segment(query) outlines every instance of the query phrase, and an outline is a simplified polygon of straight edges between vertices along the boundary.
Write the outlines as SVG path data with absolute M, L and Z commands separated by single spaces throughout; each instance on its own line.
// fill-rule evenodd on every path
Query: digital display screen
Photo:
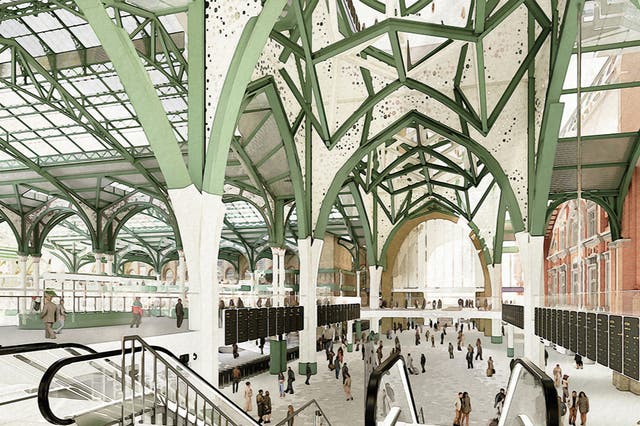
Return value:
M 248 340 L 248 323 L 249 309 L 237 309 L 238 315 L 238 325 L 237 330 L 238 328 L 237 336 L 238 342 L 244 342 Z
M 557 326 L 558 322 L 557 320 L 558 314 L 558 310 L 552 308 L 551 327 L 550 341 L 555 342 L 553 343 L 557 342 Z
M 583 356 L 586 356 L 586 312 L 578 312 L 577 331 L 577 353 Z
M 569 335 L 570 339 L 569 344 L 569 349 L 573 352 L 577 352 L 577 311 L 570 311 L 570 316 L 569 320 L 570 326 Z
M 268 309 L 268 336 L 275 336 L 278 334 L 277 331 L 276 322 L 277 324 L 276 317 L 276 309 L 275 307 L 271 307 L 269 308 Z
M 537 336 L 541 336 L 540 329 L 540 308 L 535 307 L 534 312 L 534 331 Z
M 596 313 L 587 313 L 587 318 L 586 335 L 587 339 L 586 348 L 586 357 L 592 360 L 592 361 L 596 361 L 597 357 L 597 328 Z
M 257 322 L 258 337 L 265 337 L 269 336 L 268 331 L 268 309 L 264 308 L 258 308 L 260 309 L 255 309 L 257 318 L 256 322 Z
M 640 370 L 639 372 L 640 356 L 640 319 L 637 317 L 625 317 L 623 322 L 624 346 L 624 374 L 629 377 L 635 380 L 639 380 Z
M 259 336 L 258 332 L 257 321 L 258 318 L 257 309 L 248 309 L 247 332 L 247 340 L 255 340 L 259 338 L 265 336 Z
M 623 354 L 622 349 L 623 341 L 623 324 L 622 317 L 618 315 L 609 315 L 609 367 L 614 370 L 620 373 L 623 373 Z
M 557 335 L 557 341 L 554 342 L 559 346 L 563 346 L 564 332 L 565 325 L 564 324 L 564 311 L 562 310 L 558 310 L 557 321 L 557 328 L 558 326 Z
M 563 332 L 563 338 L 561 346 L 565 348 L 566 349 L 568 349 L 570 345 L 570 312 L 568 311 L 564 311 L 562 312 L 563 320 L 562 318 Z
M 597 363 L 609 367 L 609 322 L 607 314 L 597 314 Z
M 283 307 L 277 307 L 276 310 L 276 329 L 277 333 L 275 334 L 279 335 L 285 333 L 285 308 Z
M 225 345 L 230 345 L 237 342 L 237 309 L 224 309 L 225 329 Z

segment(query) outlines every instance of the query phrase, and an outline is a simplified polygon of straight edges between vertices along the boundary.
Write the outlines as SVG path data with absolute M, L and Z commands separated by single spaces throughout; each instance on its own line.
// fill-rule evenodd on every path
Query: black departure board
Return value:
M 520 305 L 506 304 L 502 304 L 502 320 L 519 328 L 524 329 L 524 306 Z
M 225 345 L 230 345 L 237 342 L 237 309 L 226 309 L 222 312 L 224 312 L 225 326 Z
M 637 381 L 640 379 L 640 319 L 637 317 L 629 317 L 625 316 L 623 322 L 624 361 L 623 369 L 625 375 Z
M 586 356 L 586 312 L 577 312 L 577 353 L 583 356 Z
M 295 330 L 303 330 L 304 328 L 304 308 L 301 306 L 296 306 L 298 307 L 294 307 L 295 317 Z
M 276 321 L 277 312 L 275 307 L 272 307 L 268 308 L 268 336 L 275 336 L 278 334 L 277 331 L 277 319 Z
M 564 328 L 564 311 L 562 310 L 558 310 L 557 319 L 557 339 L 555 343 L 560 346 L 563 346 Z
M 609 367 L 618 372 L 623 373 L 623 354 L 622 350 L 623 340 L 623 326 L 622 317 L 618 315 L 609 315 Z
M 597 330 L 596 313 L 587 313 L 586 318 L 586 341 L 586 357 L 595 362 L 597 358 Z
M 285 308 L 283 307 L 277 307 L 276 310 L 276 320 L 277 324 L 276 326 L 277 334 L 279 335 L 285 333 Z
M 258 337 L 265 337 L 269 336 L 268 331 L 268 309 L 264 308 L 259 309 L 255 309 L 257 316 L 257 323 L 256 327 L 257 329 Z
M 537 336 L 541 336 L 540 329 L 540 308 L 535 307 L 537 308 L 534 308 L 534 331 Z
M 244 342 L 248 340 L 248 313 L 249 309 L 243 308 L 237 310 L 238 319 L 237 334 L 237 342 Z
M 327 310 L 328 306 L 326 305 L 318 305 L 317 308 L 317 325 L 319 326 L 323 326 L 329 324 L 327 320 Z
M 545 331 L 545 339 L 547 340 L 551 340 L 551 335 L 553 316 L 553 309 L 546 309 L 546 319 L 545 326 L 546 330 Z
M 547 309 L 542 307 L 540 316 L 541 316 L 540 330 L 541 332 L 540 337 L 545 338 L 546 338 L 546 325 L 547 317 L 546 319 Z
M 607 314 L 597 314 L 597 363 L 609 367 L 609 320 Z
M 549 340 L 553 342 L 557 342 L 557 325 L 558 323 L 557 318 L 558 314 L 558 310 L 552 308 L 551 313 L 551 329 L 550 338 Z
M 569 344 L 569 350 L 573 352 L 577 352 L 577 311 L 570 311 L 569 323 L 570 325 L 569 335 L 570 339 Z
M 569 349 L 570 343 L 570 312 L 568 311 L 563 311 L 562 314 L 563 337 L 563 338 L 561 346 L 566 349 Z
M 247 340 L 255 340 L 259 338 L 257 323 L 258 309 L 248 309 L 247 332 Z

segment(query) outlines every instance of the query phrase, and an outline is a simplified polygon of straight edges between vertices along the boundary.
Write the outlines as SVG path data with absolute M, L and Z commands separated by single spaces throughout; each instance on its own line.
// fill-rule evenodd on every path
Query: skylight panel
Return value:
M 54 12 L 67 27 L 84 24 L 85 22 L 83 19 L 75 15 L 64 9 L 58 9 L 54 11 Z
M 81 42 L 83 46 L 87 47 L 94 47 L 102 45 L 99 40 L 89 25 L 86 24 L 78 26 L 72 28 L 73 33 L 76 37 Z
M 21 123 L 20 121 L 13 117 L 8 117 L 0 119 L 0 127 L 9 133 L 14 132 L 20 131 L 29 130 L 28 127 Z
M 16 38 L 16 41 L 32 56 L 44 56 L 45 52 L 44 49 L 36 37 L 32 35 L 27 35 L 20 37 Z
M 0 36 L 7 38 L 12 38 L 25 35 L 30 34 L 29 29 L 23 24 L 17 20 L 7 20 L 0 22 Z
M 56 53 L 73 51 L 77 49 L 75 44 L 68 31 L 63 29 L 58 30 L 43 32 L 39 33 L 40 38 Z
M 0 104 L 4 106 L 12 106 L 21 105 L 25 103 L 24 99 L 17 94 L 16 92 L 8 88 L 0 90 Z
M 107 148 L 93 136 L 89 134 L 84 134 L 86 135 L 81 135 L 73 136 L 73 141 L 84 151 L 97 151 L 102 150 Z
M 63 137 L 46 138 L 47 142 L 57 150 L 63 154 L 78 153 L 79 149 L 68 137 L 62 136 Z
M 55 149 L 52 148 L 49 144 L 42 140 L 32 140 L 30 141 L 23 141 L 22 143 L 37 155 L 42 156 L 54 155 L 58 153 Z

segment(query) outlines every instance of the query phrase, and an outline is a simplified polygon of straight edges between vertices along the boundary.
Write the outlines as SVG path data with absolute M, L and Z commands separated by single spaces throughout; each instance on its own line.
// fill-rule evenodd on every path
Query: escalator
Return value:
M 0 389 L 0 419 L 13 419 L 11 424 L 20 425 L 47 423 L 38 414 L 38 388 L 42 377 L 46 371 L 52 364 L 61 359 L 94 353 L 95 351 L 87 346 L 70 343 L 62 344 L 48 343 L 30 344 L 0 347 L 0 381 L 2 385 Z M 67 386 L 59 382 L 54 382 L 51 388 L 54 393 L 63 391 Z
M 526 359 L 516 359 L 511 362 L 511 372 L 504 404 L 498 426 L 558 426 L 560 422 L 557 392 L 551 379 L 538 367 Z M 372 372 L 367 391 L 365 413 L 365 426 L 379 426 L 430 425 L 429 418 L 425 419 L 422 410 L 417 410 L 409 379 L 409 375 L 402 356 L 397 354 L 391 356 Z
M 88 426 L 129 425 L 137 424 L 150 425 L 225 425 L 256 425 L 257 422 L 214 387 L 188 367 L 184 365 L 169 351 L 161 347 L 149 345 L 137 336 L 126 336 L 123 340 L 121 349 L 96 353 L 91 353 L 58 360 L 51 364 L 43 376 L 38 389 L 38 406 L 43 418 L 51 424 Z M 58 383 L 74 389 L 72 393 L 61 393 L 53 390 Z

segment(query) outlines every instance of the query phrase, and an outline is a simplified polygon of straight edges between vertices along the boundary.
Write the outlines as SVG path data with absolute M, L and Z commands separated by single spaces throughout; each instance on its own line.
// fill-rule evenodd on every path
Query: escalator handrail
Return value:
M 23 344 L 0 347 L 0 356 L 32 352 L 54 349 L 75 348 L 81 349 L 92 354 L 97 351 L 85 345 L 76 343 L 65 343 L 43 342 L 37 343 Z
M 212 389 L 213 389 L 217 396 L 224 400 L 229 405 L 233 407 L 238 413 L 247 418 L 244 420 L 250 420 L 253 424 L 258 425 L 258 422 L 250 416 L 216 387 L 188 366 L 182 363 L 172 352 L 165 348 L 160 346 L 150 345 L 143 340 L 140 336 L 135 335 L 133 336 L 123 336 L 123 342 L 134 340 L 142 344 L 145 349 L 149 351 L 157 357 L 157 351 L 165 354 L 171 358 L 191 374 L 203 382 Z M 165 365 L 169 368 L 186 383 L 190 381 L 182 375 L 179 371 L 172 366 L 165 363 Z M 208 402 L 213 406 L 217 406 L 210 401 Z M 206 400 L 209 400 L 203 395 L 201 396 Z
M 119 349 L 101 352 L 96 352 L 80 356 L 64 358 L 54 362 L 44 373 L 39 385 L 38 392 L 38 408 L 44 419 L 53 424 L 64 425 L 69 425 L 74 423 L 74 419 L 63 419 L 56 416 L 51 409 L 49 398 L 49 391 L 53 380 L 57 374 L 62 368 L 75 363 L 122 355 L 122 350 Z M 135 351 L 141 351 L 141 348 L 136 348 Z
M 558 425 L 560 421 L 558 401 L 558 395 L 553 380 L 540 368 L 530 360 L 525 358 L 517 358 L 510 361 L 510 369 L 513 370 L 518 363 L 542 385 L 546 408 L 546 425 L 551 426 Z
M 408 387 L 410 408 L 416 414 L 416 407 L 410 382 L 408 373 L 404 364 L 404 358 L 398 353 L 393 353 L 377 367 L 372 372 L 368 383 L 365 404 L 365 426 L 375 426 L 377 423 L 376 419 L 378 394 L 379 388 L 382 378 L 398 360 L 402 360 L 404 367 L 404 372 Z
M 328 426 L 332 426 L 324 412 L 316 400 L 312 399 L 299 408 L 294 411 L 294 412 L 278 423 L 274 426 L 282 426 L 289 423 L 287 422 L 291 419 L 294 419 L 298 414 L 313 404 L 317 407 L 326 421 Z
M 76 363 L 104 358 L 122 356 L 124 350 L 120 349 L 101 352 L 96 352 L 85 355 L 60 359 L 52 364 L 43 375 L 38 390 L 38 407 L 43 417 L 50 423 L 61 425 L 68 425 L 74 423 L 74 419 L 65 419 L 57 417 L 52 411 L 48 396 L 51 384 L 59 370 L 69 365 Z M 236 408 L 238 412 L 243 414 L 255 424 L 258 424 L 254 419 L 249 416 L 227 397 L 221 392 L 198 374 L 187 366 L 181 364 L 178 358 L 170 351 L 165 348 L 146 344 L 145 350 L 152 348 L 155 353 L 159 352 L 168 356 L 178 363 L 190 373 L 202 381 L 215 390 L 216 394 L 223 399 L 229 404 Z M 171 370 L 185 382 L 190 382 L 183 375 L 172 366 L 168 365 Z M 134 348 L 134 352 L 138 352 L 142 351 L 142 345 Z M 214 407 L 219 407 L 219 404 L 208 401 Z M 130 353 L 132 348 L 127 348 L 124 353 Z M 203 394 L 203 399 L 208 400 Z

